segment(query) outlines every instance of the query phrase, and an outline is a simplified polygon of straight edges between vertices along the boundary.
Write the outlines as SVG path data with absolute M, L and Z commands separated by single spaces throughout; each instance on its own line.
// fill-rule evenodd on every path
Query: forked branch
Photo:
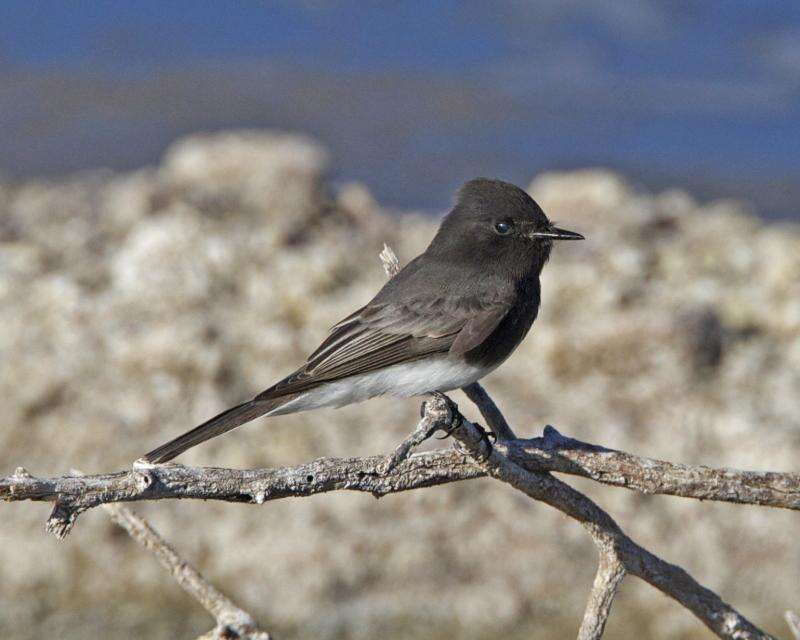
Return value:
M 579 522 L 587 531 L 597 546 L 603 562 L 604 556 L 621 565 L 627 573 L 641 578 L 688 609 L 719 637 L 734 640 L 774 640 L 771 636 L 760 630 L 713 592 L 698 583 L 682 569 L 665 561 L 640 546 L 627 536 L 613 519 L 592 500 L 548 473 L 528 471 L 489 445 L 481 428 L 460 416 L 450 403 L 433 402 L 427 404 L 426 413 L 433 413 L 445 429 L 453 429 L 452 434 L 469 454 L 489 475 L 510 485 L 534 499 L 546 503 Z M 603 586 L 600 595 L 602 602 L 596 606 L 590 598 L 587 615 L 596 617 L 594 637 L 599 637 L 596 627 L 605 623 L 615 591 Z M 613 578 L 617 583 L 624 577 L 619 575 Z

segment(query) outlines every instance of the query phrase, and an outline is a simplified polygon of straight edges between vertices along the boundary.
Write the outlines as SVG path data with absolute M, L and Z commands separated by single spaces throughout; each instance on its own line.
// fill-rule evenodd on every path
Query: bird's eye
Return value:
M 503 236 L 508 235 L 512 232 L 513 228 L 512 223 L 508 222 L 499 222 L 494 225 L 494 229 L 497 234 Z

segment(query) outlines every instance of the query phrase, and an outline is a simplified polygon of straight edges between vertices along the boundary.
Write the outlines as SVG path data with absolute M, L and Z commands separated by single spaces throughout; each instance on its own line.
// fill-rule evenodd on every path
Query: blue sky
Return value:
M 646 187 L 685 186 L 708 198 L 731 195 L 748 199 L 765 215 L 798 217 L 800 157 L 800 2 L 569 0 L 475 2 L 154 2 L 67 3 L 6 0 L 0 7 L 0 172 L 12 176 L 65 173 L 94 167 L 129 168 L 154 162 L 172 138 L 193 131 L 245 126 L 297 129 L 318 136 L 333 152 L 334 179 L 363 179 L 383 203 L 403 207 L 444 208 L 455 185 L 474 175 L 495 175 L 521 183 L 545 169 L 604 165 L 618 168 Z

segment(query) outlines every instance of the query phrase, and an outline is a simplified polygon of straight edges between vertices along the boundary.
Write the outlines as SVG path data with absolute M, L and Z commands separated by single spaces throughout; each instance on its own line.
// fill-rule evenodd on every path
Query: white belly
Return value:
M 409 363 L 396 365 L 364 374 L 360 374 L 322 385 L 301 395 L 267 414 L 271 416 L 302 411 L 324 407 L 339 407 L 363 401 L 376 396 L 389 395 L 400 397 L 410 397 L 436 391 L 447 391 L 461 387 L 476 381 L 490 372 L 492 368 L 469 365 L 444 356 L 440 356 Z

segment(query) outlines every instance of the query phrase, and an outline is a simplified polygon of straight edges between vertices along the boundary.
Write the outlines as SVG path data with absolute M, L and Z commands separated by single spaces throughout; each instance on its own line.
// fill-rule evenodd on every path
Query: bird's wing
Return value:
M 334 326 L 326 339 L 299 370 L 259 395 L 257 399 L 264 400 L 304 391 L 326 382 L 421 358 L 429 354 L 450 352 L 461 355 L 480 345 L 494 330 L 509 310 L 510 305 L 496 302 L 488 306 L 461 303 L 458 307 L 447 308 L 443 300 L 425 301 L 413 301 L 402 304 L 372 303 L 364 307 Z
M 452 354 L 462 355 L 481 345 L 492 333 L 503 319 L 509 308 L 504 306 L 499 308 L 493 307 L 481 311 L 469 318 L 456 336 L 449 350 Z

